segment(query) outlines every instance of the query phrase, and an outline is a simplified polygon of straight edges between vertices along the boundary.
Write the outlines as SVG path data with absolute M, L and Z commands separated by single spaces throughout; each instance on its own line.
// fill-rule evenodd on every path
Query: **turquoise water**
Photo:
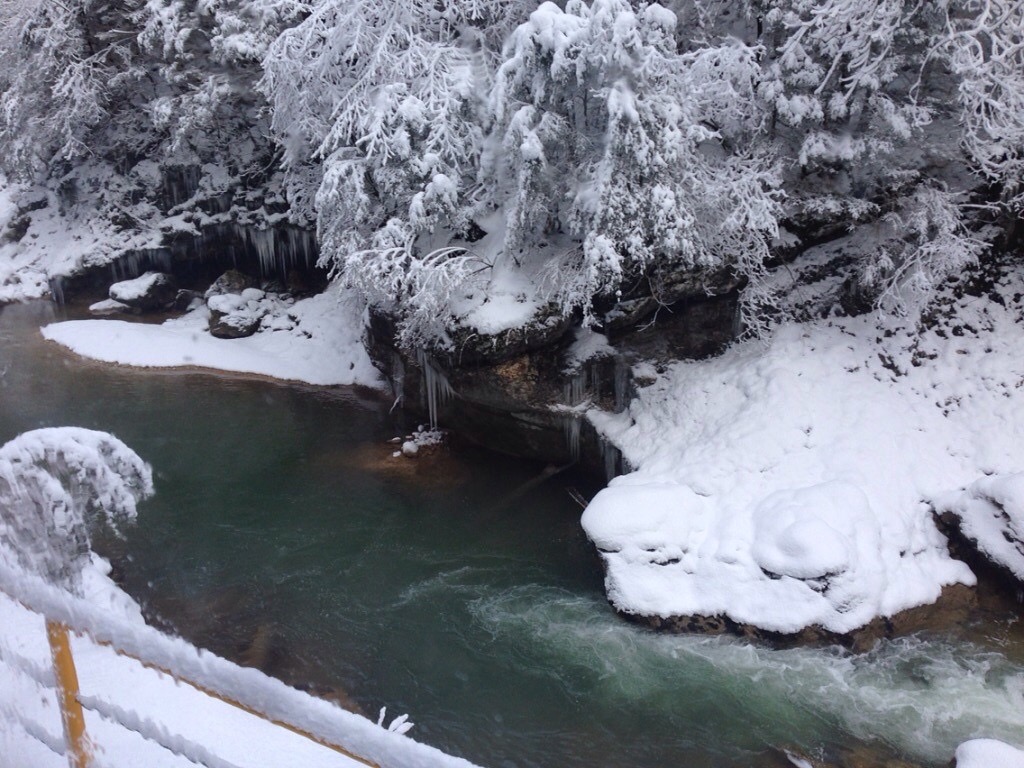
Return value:
M 380 706 L 412 716 L 415 737 L 486 766 L 776 766 L 783 747 L 837 760 L 857 749 L 936 766 L 947 764 L 957 743 L 975 735 L 1024 741 L 1024 652 L 1006 642 L 1000 615 L 965 639 L 916 637 L 883 644 L 859 657 L 834 649 L 774 651 L 730 639 L 658 635 L 622 621 L 605 604 L 600 566 L 579 527 L 579 510 L 566 491 L 568 485 L 590 492 L 584 479 L 562 473 L 523 495 L 516 495 L 542 468 L 458 445 L 434 457 L 395 460 L 386 441 L 400 431 L 386 403 L 369 393 L 308 388 L 194 373 L 141 371 L 89 364 L 41 340 L 36 329 L 55 315 L 49 304 L 0 308 L 0 442 L 39 426 L 76 425 L 113 432 L 153 465 L 157 490 L 123 540 L 99 540 L 96 547 L 114 561 L 121 582 L 159 626 L 375 716 Z

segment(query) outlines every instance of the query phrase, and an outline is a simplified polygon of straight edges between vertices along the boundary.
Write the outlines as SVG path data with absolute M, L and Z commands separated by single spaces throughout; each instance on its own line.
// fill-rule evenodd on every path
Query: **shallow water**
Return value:
M 563 473 L 518 498 L 514 493 L 541 468 L 458 446 L 434 458 L 394 459 L 386 442 L 399 428 L 377 397 L 341 389 L 322 390 L 194 373 L 137 371 L 86 363 L 41 340 L 36 329 L 55 315 L 49 304 L 0 308 L 0 444 L 27 429 L 68 424 L 111 431 L 154 466 L 157 490 L 123 540 L 102 536 L 95 544 L 116 563 L 122 583 L 144 606 L 151 620 L 212 649 L 375 715 L 380 706 L 412 715 L 415 737 L 486 766 L 761 766 L 782 764 L 773 748 L 787 747 L 832 759 L 862 747 L 925 765 L 946 765 L 959 741 L 977 735 L 1024 741 L 1024 648 L 1006 632 L 1004 613 L 960 639 L 917 637 L 882 644 L 860 657 L 836 649 L 775 651 L 729 639 L 657 635 L 615 617 L 602 596 L 600 567 L 578 524 L 579 512 L 565 488 L 584 481 Z

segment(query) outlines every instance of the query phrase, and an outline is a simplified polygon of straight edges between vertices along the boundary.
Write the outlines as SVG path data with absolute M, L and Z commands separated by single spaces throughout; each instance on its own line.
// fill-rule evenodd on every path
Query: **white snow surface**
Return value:
M 142 367 L 193 367 L 258 375 L 319 385 L 350 385 L 381 386 L 381 376 L 373 366 L 361 342 L 363 323 L 360 307 L 348 298 L 329 291 L 290 305 L 276 304 L 276 315 L 264 317 L 261 330 L 252 337 L 228 340 L 215 338 L 208 333 L 209 310 L 202 307 L 160 325 L 102 319 L 60 322 L 42 328 L 43 335 L 82 356 L 100 361 Z
M 607 564 L 606 587 L 611 603 L 626 613 L 653 616 L 721 615 L 774 632 L 793 633 L 813 625 L 844 634 L 882 616 L 936 601 L 944 585 L 975 583 L 969 568 L 949 556 L 944 538 L 935 526 L 929 502 L 991 473 L 1017 473 L 1024 465 L 1024 346 L 1020 277 L 1004 277 L 995 298 L 969 296 L 951 301 L 952 320 L 936 329 L 917 333 L 898 327 L 881 328 L 877 316 L 829 319 L 785 325 L 769 343 L 738 343 L 717 359 L 669 364 L 622 415 L 588 412 L 597 429 L 620 449 L 634 471 L 613 481 L 586 509 L 582 523 Z M 1010 482 L 994 482 L 995 492 L 1009 494 Z
M 1024 751 L 997 740 L 991 739 L 972 739 L 960 745 L 956 751 L 956 768 L 1024 768 Z
M 587 328 L 576 328 L 574 341 L 566 351 L 564 371 L 571 373 L 579 369 L 582 364 L 595 358 L 613 355 L 616 350 L 609 344 L 607 336 Z
M 1005 567 L 1019 579 L 1024 582 L 1024 473 L 981 478 L 973 483 L 961 494 L 937 505 L 940 511 L 950 511 L 959 518 L 962 533 L 977 544 L 978 549 L 993 561 Z

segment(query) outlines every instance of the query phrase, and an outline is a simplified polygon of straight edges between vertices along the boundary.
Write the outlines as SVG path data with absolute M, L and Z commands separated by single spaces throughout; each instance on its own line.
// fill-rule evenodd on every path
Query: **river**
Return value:
M 143 371 L 88 363 L 42 340 L 37 328 L 67 312 L 44 303 L 0 307 L 0 444 L 33 427 L 71 425 L 108 431 L 118 436 L 153 466 L 157 491 L 121 539 L 98 532 L 95 547 L 114 562 L 119 581 L 158 626 L 376 717 L 379 706 L 412 716 L 416 738 L 491 768 L 587 766 L 727 768 L 783 766 L 782 747 L 833 760 L 900 758 L 922 766 L 945 766 L 959 741 L 978 735 L 1024 740 L 1024 644 L 1012 610 L 992 609 L 967 631 L 884 642 L 863 656 L 836 649 L 770 650 L 733 639 L 660 635 L 629 624 L 612 613 L 603 596 L 600 564 L 579 528 L 579 509 L 566 491 L 571 486 L 593 493 L 584 480 L 565 472 L 517 496 L 542 468 L 457 444 L 433 457 L 393 459 L 388 441 L 400 427 L 379 397 L 349 389 L 321 389 L 193 372 Z

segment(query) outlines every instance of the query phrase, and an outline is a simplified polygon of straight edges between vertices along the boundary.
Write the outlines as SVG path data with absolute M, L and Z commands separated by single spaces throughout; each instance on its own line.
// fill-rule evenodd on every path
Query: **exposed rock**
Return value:
M 234 339 L 243 338 L 254 335 L 259 328 L 261 319 L 258 315 L 211 310 L 209 328 L 211 335 L 223 339 Z
M 956 553 L 977 571 L 982 570 L 993 573 L 1007 588 L 1019 597 L 1024 594 L 1024 473 L 983 477 L 960 493 L 938 500 L 935 505 L 940 525 L 949 538 Z
M 678 309 L 676 305 L 703 301 L 713 297 L 722 297 L 736 292 L 746 282 L 730 268 L 707 271 L 681 267 L 676 269 L 658 270 L 637 280 L 632 287 L 621 295 L 613 306 L 602 315 L 602 327 L 608 334 L 620 334 L 636 326 L 662 310 L 670 314 Z
M 573 323 L 573 318 L 562 314 L 555 305 L 548 305 L 524 326 L 510 329 L 493 335 L 479 333 L 476 329 L 461 327 L 452 332 L 452 352 L 434 353 L 450 367 L 474 366 L 500 363 L 517 357 L 528 352 L 541 349 L 556 343 L 565 336 Z
M 577 335 L 571 334 L 565 319 L 552 314 L 523 333 L 477 338 L 459 337 L 454 354 L 438 357 L 404 354 L 397 349 L 395 319 L 371 308 L 366 341 L 372 360 L 388 377 L 406 407 L 428 413 L 432 397 L 439 423 L 473 442 L 507 454 L 545 461 L 560 466 L 577 461 L 596 472 L 611 477 L 621 469 L 619 454 L 614 448 L 605 445 L 584 414 L 591 406 L 619 412 L 631 397 L 631 363 L 643 359 L 665 360 L 701 356 L 717 352 L 735 336 L 737 296 L 733 295 L 683 302 L 659 318 L 657 328 L 634 332 L 609 344 L 604 338 L 601 353 L 580 361 Z
M 109 297 L 118 302 L 145 312 L 164 308 L 172 304 L 176 297 L 178 289 L 176 280 L 172 275 L 160 272 L 147 272 L 140 277 L 115 283 L 109 288 Z
M 287 292 L 295 296 L 303 296 L 314 292 L 314 288 L 310 282 L 307 275 L 301 271 L 294 269 L 288 271 L 285 283 Z
M 202 302 L 203 295 L 196 291 L 182 289 L 177 292 L 173 306 L 176 311 L 181 312 L 186 312 L 193 308 L 197 302 Z
M 970 587 L 959 584 L 945 587 L 935 604 L 920 606 L 901 612 L 891 617 L 878 617 L 866 625 L 846 634 L 841 634 L 818 627 L 809 627 L 796 634 L 785 634 L 763 630 L 753 625 L 738 623 L 724 616 L 698 616 L 646 617 L 620 613 L 627 619 L 656 629 L 678 633 L 722 634 L 728 633 L 780 648 L 839 645 L 861 652 L 868 650 L 880 639 L 904 636 L 920 631 L 940 631 L 966 621 L 977 605 L 976 595 Z
M 228 294 L 241 294 L 245 289 L 257 287 L 257 283 L 256 279 L 235 269 L 232 269 L 225 272 L 213 282 L 203 295 L 208 299 L 214 296 Z

